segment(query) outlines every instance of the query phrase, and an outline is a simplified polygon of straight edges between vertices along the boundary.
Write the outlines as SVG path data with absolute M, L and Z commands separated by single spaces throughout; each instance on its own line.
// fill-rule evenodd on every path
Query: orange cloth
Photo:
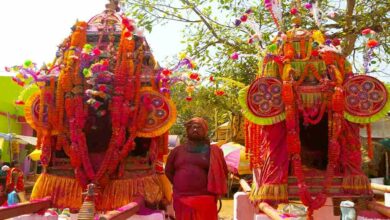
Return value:
M 222 150 L 217 146 L 215 145 L 211 145 L 210 148 L 210 165 L 208 173 L 208 184 L 207 188 L 209 192 L 213 193 L 220 196 L 226 194 L 227 192 L 227 179 L 228 171 L 227 167 Z
M 199 196 L 180 196 L 174 197 L 174 201 L 173 204 L 175 211 L 176 220 L 218 220 L 217 201 L 215 196 L 205 195 L 201 195 Z

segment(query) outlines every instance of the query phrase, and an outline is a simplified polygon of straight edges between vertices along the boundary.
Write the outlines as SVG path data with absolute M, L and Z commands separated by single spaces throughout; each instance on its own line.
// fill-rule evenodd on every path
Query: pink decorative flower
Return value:
M 361 33 L 363 34 L 361 35 L 366 35 L 370 34 L 371 30 L 370 28 L 368 28 L 364 29 Z
M 236 60 L 238 60 L 239 56 L 239 53 L 235 52 L 231 55 L 231 59 Z
M 294 15 L 298 13 L 298 12 L 297 8 L 292 8 L 290 11 L 290 13 Z
M 312 8 L 312 4 L 310 3 L 305 3 L 305 5 L 304 5 L 306 9 L 310 10 Z
M 101 52 L 98 48 L 95 48 L 93 51 L 93 52 L 96 56 L 100 56 Z

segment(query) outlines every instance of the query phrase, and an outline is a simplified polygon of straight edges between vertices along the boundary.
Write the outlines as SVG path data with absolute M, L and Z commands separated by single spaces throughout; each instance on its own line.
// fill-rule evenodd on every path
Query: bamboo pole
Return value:
M 249 185 L 244 179 L 240 179 L 239 184 L 240 182 L 240 185 L 244 192 L 249 192 L 251 191 L 251 187 Z
M 383 205 L 374 201 L 372 201 L 368 203 L 368 207 L 371 209 L 376 211 L 388 217 L 390 217 L 390 208 Z
M 371 183 L 371 187 L 373 190 L 377 190 L 385 193 L 390 193 L 390 186 L 388 185 L 384 185 L 375 183 Z
M 261 211 L 263 212 L 269 217 L 273 220 L 286 220 L 285 218 L 283 219 L 277 211 L 267 203 L 265 202 L 261 202 L 258 206 Z
M 99 220 L 125 220 L 136 214 L 139 210 L 142 203 L 143 203 L 143 199 L 139 198 L 135 200 L 135 201 L 128 204 L 119 208 L 116 210 L 111 211 L 103 215 L 99 216 Z
M 52 202 L 50 197 L 46 197 L 46 198 L 40 200 L 17 204 L 17 205 L 5 207 L 0 207 L 0 219 L 6 219 L 15 217 L 26 214 L 30 214 L 38 212 L 47 209 L 51 207 Z

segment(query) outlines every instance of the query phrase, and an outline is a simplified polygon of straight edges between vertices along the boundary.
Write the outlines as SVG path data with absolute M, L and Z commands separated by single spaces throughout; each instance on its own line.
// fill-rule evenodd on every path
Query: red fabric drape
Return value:
M 364 175 L 364 174 L 361 168 L 362 166 L 361 147 L 359 131 L 359 125 L 348 121 L 344 120 L 342 129 L 341 133 L 339 137 L 339 141 L 341 146 L 340 161 L 342 165 L 344 175 Z
M 215 145 L 211 145 L 210 148 L 210 165 L 208 175 L 208 184 L 207 189 L 208 191 L 217 195 L 223 195 L 227 193 L 227 177 L 228 171 L 227 167 L 222 150 L 217 146 Z
M 200 196 L 190 196 L 174 197 L 174 201 L 173 204 L 175 211 L 176 220 L 218 220 L 217 205 L 217 201 L 215 196 L 205 195 Z

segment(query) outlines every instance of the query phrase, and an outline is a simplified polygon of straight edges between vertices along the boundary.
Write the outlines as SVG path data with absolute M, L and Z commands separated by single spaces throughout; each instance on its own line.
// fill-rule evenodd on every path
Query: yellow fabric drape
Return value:
M 48 174 L 41 174 L 38 178 L 34 186 L 31 196 L 31 200 L 44 198 L 48 196 L 52 198 L 53 205 L 58 208 L 62 208 L 79 209 L 82 203 L 82 193 L 83 191 L 81 186 L 76 179 L 66 177 L 62 177 Z
M 108 183 L 101 194 L 97 198 L 99 202 L 96 203 L 96 209 L 100 211 L 103 210 L 112 210 L 128 204 L 136 197 L 141 197 L 148 203 L 157 203 L 161 201 L 164 193 L 166 197 L 169 192 L 163 192 L 163 189 L 169 187 L 167 186 L 163 187 L 163 184 L 158 174 L 142 177 L 127 179 L 113 180 Z M 44 198 L 48 196 L 52 197 L 53 206 L 57 208 L 69 208 L 75 210 L 80 209 L 83 201 L 83 189 L 77 180 L 73 178 L 56 176 L 49 174 L 41 174 L 34 186 L 31 197 L 31 200 Z
M 369 179 L 364 175 L 351 175 L 343 178 L 342 187 L 344 191 L 353 194 L 359 194 L 357 195 L 364 194 L 370 194 L 371 192 L 371 187 Z
M 133 201 L 134 198 L 139 196 L 143 198 L 147 203 L 157 203 L 162 200 L 163 196 L 162 185 L 158 176 L 159 175 L 151 175 L 149 176 L 131 179 L 115 180 L 111 181 L 105 188 L 102 194 L 101 199 L 102 203 L 96 208 L 99 210 L 112 210 L 128 204 Z
M 288 190 L 287 184 L 272 184 L 263 185 L 258 188 L 253 183 L 252 185 L 252 189 L 250 193 L 249 197 L 251 201 L 273 201 L 277 202 L 279 201 L 283 202 L 288 201 Z

